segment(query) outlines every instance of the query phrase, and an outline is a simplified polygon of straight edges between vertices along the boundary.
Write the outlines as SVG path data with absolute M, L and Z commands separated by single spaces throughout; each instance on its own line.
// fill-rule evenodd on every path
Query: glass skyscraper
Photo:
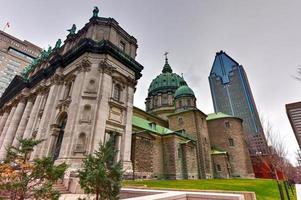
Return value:
M 249 150 L 252 155 L 259 152 L 264 153 L 267 145 L 263 130 L 256 107 L 249 83 L 248 79 L 243 66 L 238 63 L 223 51 L 221 51 L 216 53 L 213 65 L 209 76 L 209 80 L 210 86 L 213 102 L 215 112 L 222 112 L 243 119 L 243 125 L 249 147 Z

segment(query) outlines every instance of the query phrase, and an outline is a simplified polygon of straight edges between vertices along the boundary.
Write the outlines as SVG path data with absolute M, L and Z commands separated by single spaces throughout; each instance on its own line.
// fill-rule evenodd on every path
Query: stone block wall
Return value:
M 141 179 L 145 179 L 150 178 L 153 176 L 153 165 L 154 167 L 153 158 L 153 147 L 154 139 L 153 139 L 149 137 L 139 135 L 135 135 L 132 139 L 132 155 L 133 169 L 135 176 L 135 178 Z
M 186 111 L 180 112 L 169 116 L 169 125 L 170 129 L 175 130 L 185 130 L 185 133 L 193 138 L 197 141 L 199 154 L 200 164 L 199 168 L 202 173 L 201 177 L 204 178 L 211 178 L 212 176 L 212 168 L 210 150 L 211 149 L 210 144 L 206 120 L 205 121 L 206 115 L 201 112 L 197 110 L 188 110 Z
M 210 138 L 211 146 L 218 149 L 223 151 L 227 151 L 229 156 L 229 160 L 231 167 L 231 172 L 232 176 L 245 177 L 254 177 L 254 175 L 250 158 L 246 143 L 241 120 L 237 118 L 228 117 L 228 118 L 217 119 L 208 121 L 208 127 Z M 232 142 L 229 141 L 232 140 Z
M 220 154 L 216 155 L 212 155 L 213 166 L 214 174 L 214 178 L 228 178 L 230 177 L 230 173 L 229 173 L 231 169 L 229 169 L 230 166 L 228 164 L 228 159 L 227 155 L 223 154 Z

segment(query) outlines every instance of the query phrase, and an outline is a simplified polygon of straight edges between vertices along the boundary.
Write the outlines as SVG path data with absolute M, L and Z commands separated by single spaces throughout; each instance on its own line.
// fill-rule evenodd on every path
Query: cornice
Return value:
M 25 88 L 32 88 L 41 83 L 42 81 L 51 77 L 55 74 L 57 68 L 61 67 L 64 68 L 70 64 L 75 60 L 85 53 L 107 54 L 113 57 L 127 67 L 135 72 L 135 79 L 138 80 L 142 76 L 141 72 L 144 67 L 135 60 L 129 56 L 124 53 L 117 47 L 111 42 L 107 40 L 103 40 L 99 42 L 87 38 L 83 38 L 70 50 L 63 55 L 56 54 L 50 59 L 48 68 L 42 68 L 39 70 L 27 80 L 25 80 L 21 77 L 17 75 L 13 80 L 5 92 L 0 99 L 0 107 L 2 107 L 5 103 L 9 102 L 12 98 L 18 94 Z M 81 65 L 88 65 L 85 62 Z

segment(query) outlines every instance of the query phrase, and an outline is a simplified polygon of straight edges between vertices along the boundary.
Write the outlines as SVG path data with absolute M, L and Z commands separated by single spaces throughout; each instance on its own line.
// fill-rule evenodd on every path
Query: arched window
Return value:
M 87 104 L 85 105 L 84 106 L 81 120 L 85 122 L 90 122 L 91 118 L 91 106 Z
M 121 88 L 119 84 L 115 84 L 114 87 L 113 95 L 113 99 L 117 101 L 120 101 L 121 93 Z
M 187 99 L 187 106 L 191 106 L 191 99 Z
M 182 107 L 182 102 L 183 101 L 179 100 L 179 107 Z
M 86 147 L 86 134 L 84 133 L 80 133 L 76 146 L 76 151 L 79 152 L 84 152 Z
M 158 107 L 158 99 L 157 95 L 154 99 L 154 106 L 155 108 Z
M 178 125 L 183 125 L 184 123 L 183 119 L 184 118 L 180 117 L 178 119 Z

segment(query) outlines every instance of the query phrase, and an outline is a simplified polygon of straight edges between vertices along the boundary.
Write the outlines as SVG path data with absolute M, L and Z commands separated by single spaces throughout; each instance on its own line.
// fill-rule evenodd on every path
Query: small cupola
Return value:
M 196 99 L 193 91 L 190 87 L 185 84 L 184 84 L 178 88 L 175 93 L 174 98 L 175 103 L 176 111 L 180 111 L 192 109 L 196 107 Z

